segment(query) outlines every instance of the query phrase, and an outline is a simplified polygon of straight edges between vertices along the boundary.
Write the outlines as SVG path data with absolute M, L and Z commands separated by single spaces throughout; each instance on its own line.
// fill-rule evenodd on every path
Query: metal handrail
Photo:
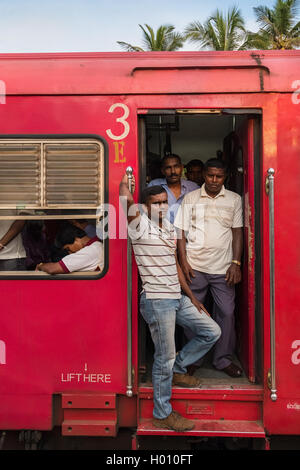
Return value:
M 133 396 L 132 375 L 132 252 L 131 241 L 129 235 L 127 237 L 127 389 L 126 394 L 129 398 Z M 126 169 L 126 173 L 128 177 L 128 182 L 129 190 L 132 194 L 132 186 L 133 168 L 129 166 Z
M 275 310 L 275 247 L 274 238 L 275 240 L 274 231 L 274 180 L 275 170 L 272 168 L 268 168 L 268 185 L 269 207 L 269 256 L 270 278 L 270 344 L 271 348 L 270 353 L 271 368 L 270 384 L 271 392 L 270 397 L 272 401 L 277 401 L 276 376 L 276 345 Z

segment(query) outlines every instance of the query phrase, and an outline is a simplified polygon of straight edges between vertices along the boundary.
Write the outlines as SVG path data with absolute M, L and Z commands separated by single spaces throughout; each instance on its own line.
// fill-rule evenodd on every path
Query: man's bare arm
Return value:
M 51 262 L 47 263 L 41 263 L 36 266 L 36 271 L 41 271 L 45 272 L 49 274 L 64 274 L 65 272 L 59 262 Z
M 190 284 L 191 280 L 191 277 L 195 277 L 192 267 L 189 264 L 187 260 L 186 253 L 186 240 L 184 231 L 180 229 L 177 229 L 178 238 L 177 243 L 178 257 L 181 268 L 186 279 Z
M 3 237 L 1 238 L 0 243 L 0 249 L 2 249 L 11 241 L 22 231 L 25 224 L 25 220 L 17 220 L 12 223 L 12 224 L 9 229 Z
M 185 295 L 189 297 L 191 301 L 199 311 L 201 314 L 203 310 L 208 316 L 210 316 L 209 314 L 202 303 L 197 300 L 187 283 L 185 276 L 179 264 L 177 257 L 176 258 L 176 262 L 179 281 L 182 289 L 185 294 Z
M 140 213 L 137 206 L 134 201 L 133 196 L 129 189 L 129 185 L 128 176 L 125 174 L 122 179 L 119 186 L 119 194 L 123 208 L 127 215 L 128 224 L 133 220 L 140 216 Z M 133 192 L 134 192 L 135 186 L 135 180 L 133 175 L 132 178 L 133 188 Z M 127 204 L 125 208 L 123 202 L 123 200 L 124 202 L 124 198 L 126 198 Z
M 237 228 L 232 228 L 232 247 L 233 255 L 232 259 L 236 261 L 241 262 L 241 258 L 243 249 L 243 230 L 242 226 Z M 226 273 L 225 279 L 228 285 L 232 286 L 240 282 L 242 278 L 240 266 L 236 263 L 232 263 L 228 269 Z

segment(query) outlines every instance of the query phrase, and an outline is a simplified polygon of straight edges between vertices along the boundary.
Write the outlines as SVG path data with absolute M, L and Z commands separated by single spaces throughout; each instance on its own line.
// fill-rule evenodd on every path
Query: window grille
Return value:
M 97 141 L 55 140 L 26 141 L 22 140 L 6 141 L 1 140 L 0 145 L 0 209 L 6 209 L 11 208 L 22 209 L 26 208 L 43 209 L 94 209 L 103 203 L 104 191 L 104 148 L 102 143 Z

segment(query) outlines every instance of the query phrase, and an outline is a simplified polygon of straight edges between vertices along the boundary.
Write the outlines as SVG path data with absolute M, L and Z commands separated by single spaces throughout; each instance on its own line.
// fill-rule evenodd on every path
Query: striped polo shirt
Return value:
M 176 233 L 174 227 L 165 219 L 162 228 L 161 228 L 147 217 L 145 213 L 138 218 L 133 220 L 129 226 L 128 232 L 131 239 L 136 261 L 141 279 L 143 288 L 147 299 L 159 299 L 163 298 L 176 299 L 181 298 L 181 290 L 177 270 L 175 254 L 176 248 Z

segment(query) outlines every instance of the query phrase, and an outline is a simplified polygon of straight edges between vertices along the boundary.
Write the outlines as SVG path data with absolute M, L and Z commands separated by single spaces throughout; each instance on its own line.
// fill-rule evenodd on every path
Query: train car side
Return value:
M 58 424 L 65 435 L 116 436 L 120 427 L 135 427 L 139 437 L 154 436 L 155 432 L 149 424 L 152 410 L 152 388 L 138 379 L 143 365 L 140 353 L 141 334 L 138 312 L 138 278 L 136 265 L 133 259 L 132 286 L 128 283 L 126 225 L 119 206 L 118 185 L 128 165 L 132 166 L 137 182 L 137 193 L 145 185 L 146 137 L 150 135 L 150 115 L 164 116 L 171 112 L 185 125 L 191 115 L 207 126 L 214 126 L 213 116 L 219 115 L 227 126 L 227 116 L 234 116 L 243 152 L 245 228 L 248 288 L 243 291 L 240 312 L 243 362 L 247 376 L 247 384 L 213 382 L 197 391 L 173 390 L 173 406 L 197 422 L 197 429 L 190 436 L 237 436 L 260 437 L 279 434 L 300 435 L 300 373 L 299 292 L 297 288 L 299 273 L 297 242 L 300 235 L 297 175 L 299 167 L 300 130 L 300 65 L 298 51 L 253 53 L 246 51 L 238 53 L 86 54 L 0 55 L 0 78 L 6 86 L 5 103 L 0 103 L 1 141 L 22 142 L 80 141 L 102 142 L 104 150 L 104 202 L 108 211 L 109 237 L 104 243 L 106 269 L 92 278 L 54 278 L 4 272 L 0 277 L 2 312 L 0 323 L 0 428 L 4 430 L 50 430 Z M 274 266 L 275 290 L 273 298 L 270 284 L 270 196 L 265 189 L 269 168 L 274 168 Z M 128 288 L 132 294 L 132 344 L 128 343 L 127 302 Z M 128 393 L 128 356 L 131 363 L 133 394 Z M 269 320 L 274 298 L 276 324 Z M 271 397 L 270 383 L 276 390 Z

